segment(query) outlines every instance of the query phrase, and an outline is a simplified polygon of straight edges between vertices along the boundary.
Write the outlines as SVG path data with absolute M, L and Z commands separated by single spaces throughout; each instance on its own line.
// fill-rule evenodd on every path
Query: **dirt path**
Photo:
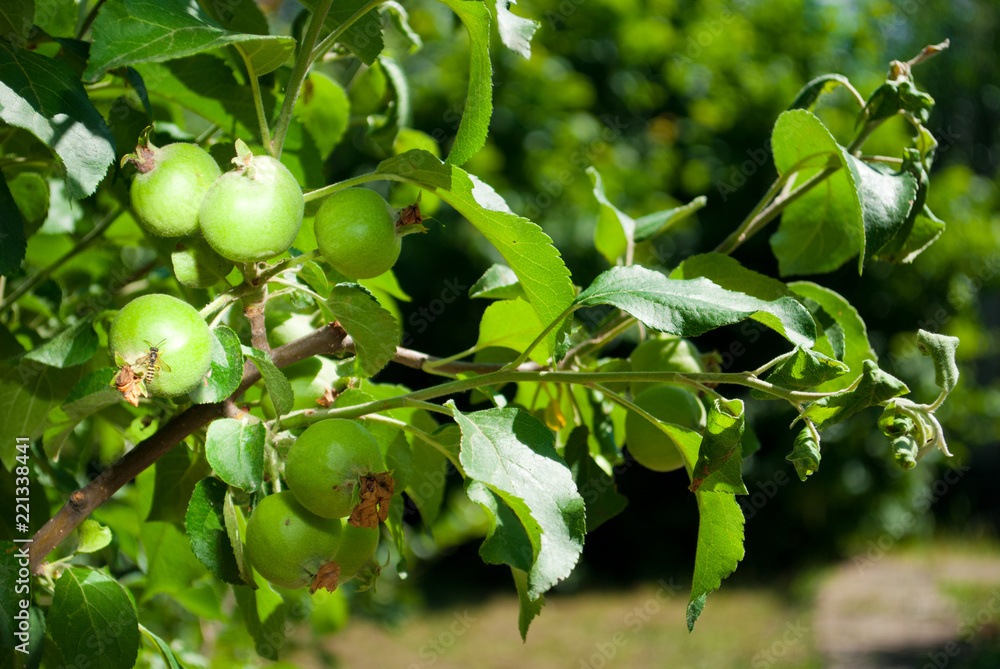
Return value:
M 954 556 L 936 556 L 925 558 L 882 557 L 876 559 L 860 558 L 837 569 L 821 588 L 815 604 L 815 641 L 828 669 L 909 669 L 913 667 L 936 667 L 962 652 L 961 632 L 964 624 L 954 602 L 941 588 L 946 584 L 965 584 L 993 588 L 1000 580 L 1000 562 L 986 559 Z

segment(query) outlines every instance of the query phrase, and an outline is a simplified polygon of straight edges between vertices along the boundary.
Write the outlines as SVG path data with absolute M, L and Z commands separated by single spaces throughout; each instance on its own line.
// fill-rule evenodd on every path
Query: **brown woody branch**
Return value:
M 39 573 L 44 560 L 77 526 L 119 489 L 155 462 L 185 438 L 206 424 L 231 412 L 233 401 L 261 378 L 258 369 L 247 360 L 240 385 L 229 399 L 214 404 L 194 405 L 173 418 L 153 435 L 138 444 L 85 487 L 72 493 L 69 500 L 35 535 L 30 546 L 30 566 L 33 573 Z M 349 341 L 343 329 L 332 324 L 323 327 L 300 339 L 271 351 L 272 360 L 276 366 L 283 367 L 317 354 L 329 354 L 344 351 Z
M 33 537 L 30 550 L 30 566 L 33 573 L 39 573 L 46 557 L 86 518 L 117 491 L 195 431 L 218 418 L 234 415 L 236 400 L 261 378 L 257 367 L 247 360 L 239 387 L 228 399 L 214 404 L 194 405 L 173 418 L 153 435 L 138 444 L 83 488 L 73 492 L 68 501 Z M 320 328 L 306 336 L 270 351 L 274 364 L 281 368 L 315 355 L 354 352 L 354 342 L 338 324 L 334 323 Z M 499 370 L 503 365 L 454 361 L 436 367 L 435 371 L 447 374 L 466 372 L 488 373 Z M 399 346 L 393 361 L 418 370 L 438 358 Z M 521 366 L 521 372 L 541 369 L 533 362 Z

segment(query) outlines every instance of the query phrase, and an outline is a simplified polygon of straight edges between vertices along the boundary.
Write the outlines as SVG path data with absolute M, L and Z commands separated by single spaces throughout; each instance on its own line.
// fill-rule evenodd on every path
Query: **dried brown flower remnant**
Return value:
M 394 492 L 395 483 L 388 472 L 361 478 L 360 502 L 353 511 L 348 522 L 355 527 L 368 528 L 376 528 L 380 522 L 384 522 L 388 516 L 389 503 Z
M 338 587 L 338 583 L 340 572 L 340 567 L 336 562 L 330 561 L 321 566 L 310 586 L 310 594 L 314 594 L 318 590 L 322 588 L 332 593 Z

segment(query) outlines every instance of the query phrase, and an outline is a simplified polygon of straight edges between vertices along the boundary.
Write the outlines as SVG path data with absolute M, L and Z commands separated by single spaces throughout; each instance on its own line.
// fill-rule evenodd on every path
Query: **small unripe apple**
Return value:
M 285 491 L 263 498 L 253 511 L 247 524 L 246 537 L 246 555 L 251 565 L 267 580 L 280 587 L 292 589 L 300 588 L 310 584 L 323 565 L 333 560 L 341 545 L 342 531 L 342 521 L 319 518 L 301 506 L 290 491 Z
M 315 217 L 315 233 L 318 246 L 324 258 L 340 273 L 351 279 L 365 279 L 380 275 L 392 268 L 399 256 L 401 247 L 401 237 L 397 229 L 397 217 L 392 207 L 375 191 L 363 188 L 350 188 L 330 195 L 320 207 Z
M 138 171 L 130 187 L 130 201 L 138 222 L 152 234 L 163 237 L 177 237 L 196 233 L 199 229 L 199 212 L 203 198 L 221 174 L 221 170 L 210 154 L 195 144 L 177 143 L 167 145 L 161 148 L 155 146 L 144 136 L 135 152 L 125 158 L 133 163 Z
M 651 470 L 665 472 L 683 467 L 685 462 L 683 456 L 672 438 L 641 415 L 630 411 L 625 421 L 626 441 L 630 454 L 642 465 Z M 703 431 L 707 417 L 704 407 L 694 394 L 682 388 L 669 384 L 650 387 L 634 399 L 635 404 L 659 420 L 697 431 Z
M 265 155 L 252 155 L 244 143 L 237 141 L 236 169 L 222 175 L 209 190 L 202 202 L 199 214 L 201 229 L 206 241 L 221 256 L 235 262 L 254 262 L 270 259 L 286 251 L 293 244 L 301 225 L 304 212 L 304 200 L 300 186 L 288 169 L 275 158 Z
M 212 335 L 198 311 L 185 302 L 166 294 L 150 294 L 136 298 L 124 306 L 113 319 L 109 334 L 109 347 L 112 358 L 117 354 L 141 376 L 145 376 L 144 385 L 153 396 L 173 397 L 185 394 L 196 388 L 209 370 L 212 354 Z
M 314 513 L 325 518 L 343 518 L 349 516 L 360 501 L 361 478 L 386 471 L 379 445 L 374 438 L 360 423 L 345 419 L 328 419 L 313 424 L 298 437 L 290 449 L 285 464 L 285 478 L 289 488 L 301 504 Z

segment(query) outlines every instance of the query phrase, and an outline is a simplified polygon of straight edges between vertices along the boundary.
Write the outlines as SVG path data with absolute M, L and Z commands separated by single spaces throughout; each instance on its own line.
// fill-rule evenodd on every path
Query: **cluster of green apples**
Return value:
M 379 538 L 379 527 L 361 527 L 347 520 L 359 503 L 362 486 L 366 478 L 383 473 L 385 469 L 383 457 L 374 437 L 359 422 L 343 419 L 329 419 L 312 424 L 296 439 L 285 460 L 285 480 L 289 490 L 267 496 L 257 504 L 247 525 L 246 556 L 257 572 L 276 586 L 293 589 L 313 584 L 322 567 L 332 562 L 337 566 L 335 585 L 351 579 L 374 558 Z
M 133 154 L 125 157 L 137 170 L 130 187 L 130 201 L 138 222 L 155 237 L 185 238 L 171 257 L 177 279 L 189 287 L 206 288 L 230 273 L 236 263 L 255 263 L 279 256 L 291 247 L 301 228 L 305 206 L 302 190 L 289 170 L 275 157 L 253 154 L 244 142 L 236 140 L 235 168 L 223 174 L 212 155 L 196 144 L 174 143 L 159 148 L 150 141 L 147 128 Z M 202 381 L 209 368 L 213 339 L 195 308 L 166 294 L 138 297 L 121 310 L 112 325 L 109 340 L 112 358 L 136 366 L 137 378 L 146 377 L 144 387 L 152 396 L 175 397 L 191 392 Z M 390 270 L 400 255 L 401 235 L 397 212 L 374 190 L 350 187 L 327 197 L 315 215 L 315 234 L 321 255 L 339 273 L 351 279 L 368 279 Z M 163 364 L 142 366 L 153 347 Z

